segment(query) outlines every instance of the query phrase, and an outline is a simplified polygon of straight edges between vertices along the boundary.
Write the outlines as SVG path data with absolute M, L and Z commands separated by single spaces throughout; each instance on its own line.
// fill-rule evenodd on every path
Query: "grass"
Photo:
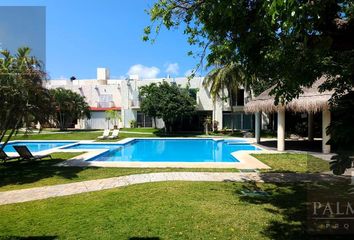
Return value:
M 213 172 L 238 172 L 238 169 L 222 169 L 214 168 L 210 169 L 200 168 L 111 168 L 89 167 L 61 167 L 54 165 L 82 153 L 53 153 L 54 160 L 47 159 L 33 162 L 22 162 L 14 161 L 4 164 L 0 164 L 0 191 L 14 190 L 27 188 L 69 183 L 90 180 L 113 177 L 135 174 L 151 173 L 156 172 L 196 171 Z M 271 167 L 273 169 L 267 170 L 262 170 L 262 172 L 295 172 L 299 173 L 328 171 L 328 163 L 325 161 L 306 154 L 289 154 L 254 154 L 255 157 Z
M 13 136 L 11 140 L 97 140 L 97 137 L 102 135 L 102 131 L 66 131 L 68 132 L 63 132 L 59 134 L 39 134 L 35 133 L 27 135 L 21 135 Z M 136 137 L 153 137 L 156 135 L 152 134 L 147 134 L 125 133 L 120 133 L 118 139 L 110 140 L 108 141 L 118 141 L 125 138 Z
M 267 170 L 261 170 L 264 172 L 288 172 L 307 173 L 322 172 L 329 171 L 329 165 L 327 161 L 320 159 L 308 154 L 301 154 L 286 153 L 282 154 L 251 154 L 259 160 L 271 167 L 273 169 Z
M 122 131 L 133 132 L 139 132 L 150 133 L 154 133 L 160 130 L 156 129 L 157 128 L 123 128 Z
M 35 187 L 45 186 L 97 179 L 121 176 L 135 174 L 159 172 L 193 171 L 220 172 L 237 172 L 237 169 L 219 169 L 189 168 L 186 169 L 182 168 L 110 168 L 88 167 L 65 167 L 53 166 L 56 164 L 78 155 L 82 153 L 54 153 L 53 156 L 54 160 L 45 159 L 40 161 L 28 162 L 20 162 L 16 161 L 8 162 L 5 164 L 0 164 L 0 191 L 4 191 L 21 189 Z
M 46 237 L 46 239 L 180 239 L 308 239 L 305 230 L 305 224 L 306 214 L 304 206 L 306 199 L 306 191 L 304 185 L 262 184 L 243 183 L 179 182 L 161 182 L 135 185 L 127 187 L 102 191 L 24 203 L 0 206 L 0 236 L 9 239 L 19 239 L 23 237 Z M 244 197 L 239 194 L 243 189 L 254 189 L 267 191 L 270 196 L 262 197 Z
M 216 137 L 242 137 L 243 135 L 240 131 L 235 131 L 234 133 L 228 132 L 224 134 L 220 133 L 214 133 L 210 132 L 209 135 L 205 135 L 204 132 L 185 132 L 165 133 L 162 129 L 146 128 L 124 128 L 120 134 L 118 139 L 110 140 L 102 140 L 105 141 L 117 141 L 121 140 L 125 138 L 131 138 L 138 137 L 142 138 L 155 137 Z M 97 130 L 88 131 L 86 130 L 75 130 L 61 131 L 57 130 L 58 133 L 52 134 L 41 133 L 39 134 L 36 132 L 29 133 L 26 135 L 21 134 L 13 136 L 10 140 L 97 140 L 97 137 L 102 135 L 103 131 Z M 52 128 L 51 131 L 55 131 Z

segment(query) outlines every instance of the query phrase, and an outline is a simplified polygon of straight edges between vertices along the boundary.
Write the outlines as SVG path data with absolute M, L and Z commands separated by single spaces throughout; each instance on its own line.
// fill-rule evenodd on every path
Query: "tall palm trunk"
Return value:
M 18 126 L 22 119 L 22 115 L 21 117 L 19 117 L 17 122 L 16 123 L 14 128 L 12 128 L 10 133 L 4 142 L 1 146 L 1 149 L 2 151 L 10 140 L 12 136 L 18 128 Z

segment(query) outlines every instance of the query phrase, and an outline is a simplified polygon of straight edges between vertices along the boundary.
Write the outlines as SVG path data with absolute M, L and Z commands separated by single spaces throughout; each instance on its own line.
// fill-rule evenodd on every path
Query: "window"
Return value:
M 244 89 L 238 89 L 237 94 L 237 105 L 240 106 L 244 106 Z
M 148 116 L 142 112 L 137 112 L 137 126 L 140 127 L 152 127 L 152 118 Z
M 237 90 L 233 92 L 231 102 L 232 106 L 244 106 L 244 89 L 237 89 Z
M 188 89 L 189 91 L 189 95 L 193 98 L 197 100 L 197 95 L 198 89 L 192 88 Z
M 250 114 L 249 115 L 242 112 L 235 112 L 231 114 L 231 112 L 224 112 L 223 115 L 223 128 L 230 129 L 250 130 L 254 128 L 254 121 L 253 116 L 254 115 Z
M 98 103 L 99 107 L 106 107 L 104 108 L 112 107 L 113 97 L 113 95 L 111 94 L 102 94 L 100 95 L 99 96 L 99 101 Z

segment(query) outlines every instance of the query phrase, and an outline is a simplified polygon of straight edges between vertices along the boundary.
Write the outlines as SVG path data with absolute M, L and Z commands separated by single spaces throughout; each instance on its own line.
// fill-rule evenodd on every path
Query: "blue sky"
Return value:
M 8 1 L 0 0 L 0 6 L 46 6 L 46 69 L 52 79 L 61 78 L 69 78 L 73 76 L 80 78 L 95 78 L 97 66 L 110 68 L 111 78 L 116 78 L 130 74 L 139 74 L 143 77 L 164 77 L 168 74 L 174 77 L 179 76 L 185 76 L 186 72 L 195 67 L 198 60 L 186 55 L 188 51 L 197 49 L 188 45 L 185 34 L 183 35 L 182 30 L 162 31 L 154 44 L 142 41 L 143 30 L 150 22 L 149 17 L 144 11 L 155 2 L 151 0 L 132 0 L 126 1 L 118 0 L 85 0 L 54 0 L 41 1 L 23 0 L 14 0 Z M 30 17 L 22 14 L 20 19 L 27 22 Z

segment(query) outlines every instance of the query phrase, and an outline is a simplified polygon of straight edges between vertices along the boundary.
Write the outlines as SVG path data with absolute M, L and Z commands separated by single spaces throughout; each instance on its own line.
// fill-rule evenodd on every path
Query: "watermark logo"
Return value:
M 332 234 L 336 235 L 349 234 L 354 234 L 354 172 L 351 172 L 351 176 L 350 181 L 346 180 L 346 181 L 315 183 L 309 184 L 308 189 L 307 214 L 308 232 L 314 234 Z

